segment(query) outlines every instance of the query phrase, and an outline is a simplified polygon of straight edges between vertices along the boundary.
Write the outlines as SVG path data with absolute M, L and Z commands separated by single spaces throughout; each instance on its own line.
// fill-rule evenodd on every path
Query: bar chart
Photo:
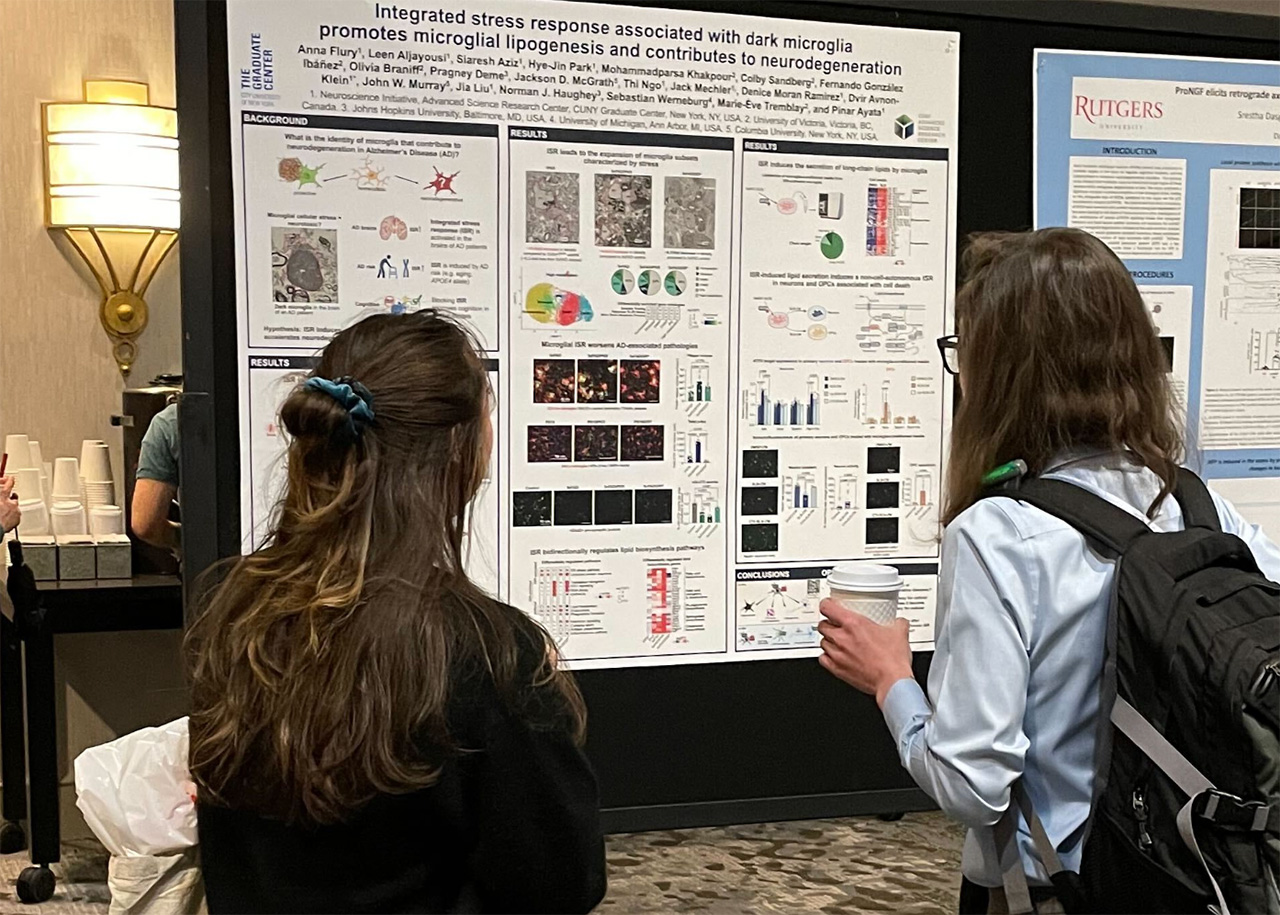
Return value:
M 761 369 L 744 394 L 743 418 L 750 425 L 760 427 L 819 427 L 822 422 L 824 391 L 828 381 L 817 374 L 808 374 L 804 381 L 804 390 L 789 397 L 775 395 L 773 371 Z
M 818 490 L 815 473 L 811 471 L 803 471 L 791 476 L 785 476 L 783 480 L 784 497 L 786 501 L 786 507 L 793 511 L 816 509 L 819 505 Z
M 688 403 L 712 403 L 712 386 L 710 382 L 710 368 L 706 362 L 681 362 L 678 370 L 679 374 L 678 382 L 681 389 L 681 399 Z
M 679 523 L 685 527 L 696 528 L 715 526 L 721 523 L 721 507 L 717 487 L 713 485 L 696 485 L 690 489 L 679 492 L 678 515 Z
M 707 433 L 702 430 L 678 431 L 676 445 L 676 462 L 685 465 L 702 465 L 710 462 L 710 451 Z

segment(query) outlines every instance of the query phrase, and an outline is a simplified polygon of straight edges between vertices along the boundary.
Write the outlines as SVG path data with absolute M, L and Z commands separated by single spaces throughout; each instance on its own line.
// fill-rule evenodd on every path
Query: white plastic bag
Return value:
M 187 763 L 188 721 L 185 717 L 159 727 L 146 728 L 82 752 L 74 762 L 77 803 L 91 829 L 113 856 L 160 856 L 179 854 L 198 843 L 194 794 Z
M 134 857 L 112 856 L 109 863 L 108 882 L 111 893 L 109 915 L 196 915 L 207 911 L 197 849 L 191 848 L 178 855 Z
M 111 854 L 107 883 L 111 892 L 110 915 L 193 915 L 207 911 L 198 857 L 195 791 L 188 770 L 188 720 L 183 718 L 162 726 L 143 729 L 81 753 L 74 763 L 77 803 L 91 829 Z

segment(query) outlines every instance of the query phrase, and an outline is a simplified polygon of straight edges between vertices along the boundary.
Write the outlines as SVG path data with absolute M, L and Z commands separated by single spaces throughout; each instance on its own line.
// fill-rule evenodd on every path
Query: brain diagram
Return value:
M 408 233 L 408 229 L 404 221 L 393 215 L 384 218 L 381 222 L 379 229 L 379 233 L 382 240 L 389 240 L 393 237 L 399 240 L 406 240 Z

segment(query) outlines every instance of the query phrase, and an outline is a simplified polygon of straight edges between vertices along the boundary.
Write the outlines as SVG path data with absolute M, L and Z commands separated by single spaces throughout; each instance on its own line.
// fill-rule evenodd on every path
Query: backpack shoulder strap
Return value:
M 1114 557 L 1120 556 L 1139 535 L 1150 532 L 1150 528 L 1140 519 L 1081 487 L 1064 481 L 1042 478 L 1034 478 L 1023 482 L 1017 489 L 995 490 L 983 495 L 987 497 L 1002 496 L 1025 502 L 1058 518 L 1072 526 L 1103 552 Z
M 1185 468 L 1179 468 L 1176 484 L 1173 494 L 1182 511 L 1185 527 L 1201 527 L 1217 532 L 1222 530 L 1216 506 L 1206 485 L 1198 475 Z

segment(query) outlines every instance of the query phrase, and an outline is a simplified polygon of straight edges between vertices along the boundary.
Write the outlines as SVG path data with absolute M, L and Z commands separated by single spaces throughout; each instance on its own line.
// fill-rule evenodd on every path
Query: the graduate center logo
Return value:
M 909 139 L 915 134 L 915 123 L 913 119 L 907 115 L 903 114 L 897 117 L 894 122 L 894 130 L 897 137 L 904 140 Z
M 270 91 L 274 90 L 274 51 L 263 44 L 260 33 L 255 32 L 249 35 L 250 66 L 240 70 L 240 86 L 241 90 Z

